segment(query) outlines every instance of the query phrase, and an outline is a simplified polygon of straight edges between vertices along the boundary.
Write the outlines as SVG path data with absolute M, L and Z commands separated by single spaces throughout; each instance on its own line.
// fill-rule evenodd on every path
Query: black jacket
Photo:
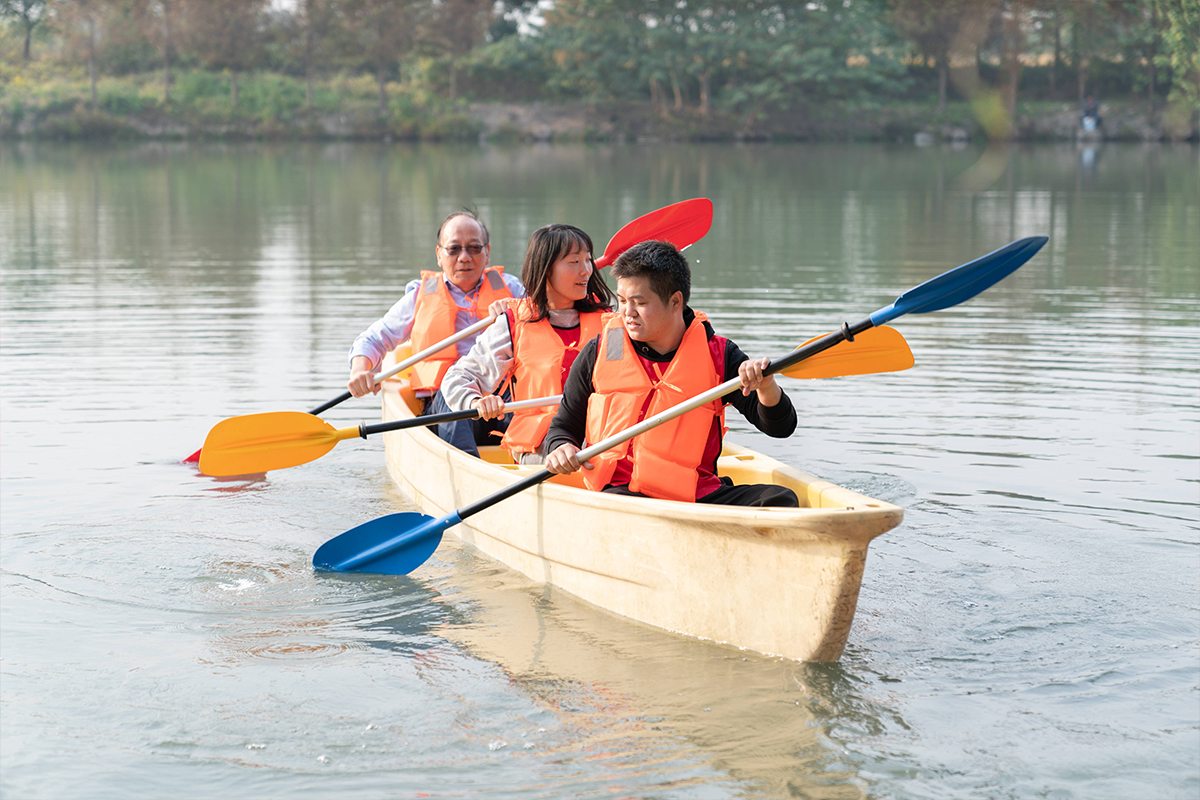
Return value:
M 595 388 L 592 381 L 599 336 L 585 343 L 573 364 L 564 388 L 562 401 L 547 433 L 544 452 L 548 454 L 561 445 L 569 443 L 581 448 L 585 437 L 587 403 Z M 786 438 L 794 432 L 797 422 L 796 411 L 785 392 L 776 406 L 766 407 L 759 405 L 756 391 L 744 396 L 739 388 L 721 398 L 725 404 L 733 406 L 760 431 L 775 438 Z M 737 377 L 739 365 L 749 358 L 732 340 L 726 339 L 723 382 Z M 641 342 L 632 342 L 637 352 L 646 359 L 660 363 L 668 363 L 674 358 L 675 351 L 661 355 Z M 695 315 L 691 308 L 684 308 L 684 321 L 689 327 Z M 715 334 L 710 324 L 704 322 L 707 338 L 712 339 Z

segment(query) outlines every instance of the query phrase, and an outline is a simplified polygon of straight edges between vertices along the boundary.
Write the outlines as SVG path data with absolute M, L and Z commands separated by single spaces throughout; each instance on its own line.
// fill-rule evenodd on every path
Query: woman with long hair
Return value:
M 614 295 L 595 268 L 592 239 L 583 230 L 567 224 L 553 224 L 537 229 L 531 236 L 521 271 L 527 297 L 510 302 L 509 309 L 479 336 L 473 348 L 446 373 L 440 389 L 450 410 L 479 409 L 481 420 L 497 419 L 505 414 L 505 394 L 512 401 L 559 395 L 580 347 L 600 333 L 603 313 L 610 311 Z M 541 443 L 556 411 L 553 407 L 515 411 L 500 444 L 511 452 L 518 464 L 542 463 Z

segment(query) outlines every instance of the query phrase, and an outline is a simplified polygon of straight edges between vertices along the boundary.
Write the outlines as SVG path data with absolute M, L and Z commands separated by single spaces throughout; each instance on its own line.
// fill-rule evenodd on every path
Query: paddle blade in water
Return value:
M 871 314 L 870 319 L 877 326 L 908 313 L 929 313 L 959 304 L 982 292 L 1019 268 L 1037 253 L 1048 240 L 1046 236 L 1036 236 L 1015 241 L 987 255 L 948 271 L 902 294 L 890 305 Z
M 212 428 L 201 450 L 199 466 L 202 473 L 212 476 L 253 474 L 295 466 L 316 459 L 328 452 L 339 441 L 347 436 L 319 418 L 300 412 L 289 411 L 244 415 L 223 420 Z
M 895 329 L 885 326 L 869 329 L 856 335 L 853 341 L 843 341 L 829 349 L 808 358 L 785 370 L 781 374 L 794 378 L 809 379 L 880 373 L 905 370 L 913 366 L 914 358 L 904 337 Z M 803 345 L 824 337 L 815 337 Z
M 700 240 L 710 230 L 713 214 L 712 200 L 705 198 L 695 198 L 670 205 L 644 215 L 627 224 L 615 234 L 606 247 L 603 255 L 595 260 L 596 269 L 608 266 L 622 253 L 631 247 L 644 241 L 653 240 L 667 241 L 682 249 Z
M 364 572 L 383 574 L 407 574 L 425 562 L 438 547 L 445 529 L 458 521 L 455 515 L 438 519 L 414 512 L 401 512 L 379 517 L 345 532 L 327 542 L 318 549 L 313 558 L 313 566 L 317 571 Z

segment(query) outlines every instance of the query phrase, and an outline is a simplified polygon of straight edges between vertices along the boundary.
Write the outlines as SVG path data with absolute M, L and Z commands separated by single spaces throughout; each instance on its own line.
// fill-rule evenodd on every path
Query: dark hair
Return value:
M 613 293 L 594 265 L 593 244 L 589 235 L 578 227 L 565 224 L 551 224 L 535 230 L 530 238 L 523 264 L 521 279 L 536 312 L 533 318 L 536 322 L 548 316 L 548 284 L 551 270 L 555 262 L 568 254 L 576 247 L 582 249 L 593 264 L 593 270 L 588 282 L 588 295 L 583 299 L 575 301 L 574 308 L 581 312 L 607 311 L 612 307 Z
M 487 227 L 477 215 L 476 213 L 470 210 L 465 209 L 453 212 L 446 217 L 439 226 L 437 233 L 437 243 L 440 248 L 441 234 L 446 224 L 456 217 L 465 216 L 476 222 L 480 227 L 483 232 L 484 245 L 490 244 L 490 236 Z
M 687 260 L 672 243 L 664 241 L 646 241 L 632 247 L 621 254 L 611 268 L 612 275 L 616 278 L 648 277 L 651 289 L 663 300 L 664 304 L 668 303 L 675 292 L 681 292 L 684 305 L 688 303 L 690 295 L 691 273 Z

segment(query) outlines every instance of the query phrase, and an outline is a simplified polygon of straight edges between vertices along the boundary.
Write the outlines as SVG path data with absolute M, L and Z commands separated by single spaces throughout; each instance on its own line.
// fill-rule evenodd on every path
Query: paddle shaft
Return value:
M 369 435 L 432 425 L 443 423 L 477 418 L 480 412 L 476 407 L 468 410 L 451 412 L 383 423 L 368 425 L 364 422 L 358 428 L 358 435 L 365 439 Z M 505 404 L 505 413 L 521 410 L 546 406 L 558 405 L 561 400 L 561 395 L 537 398 Z
M 412 366 L 437 352 L 473 334 L 480 332 L 494 322 L 494 318 L 488 317 L 477 322 L 457 332 L 453 335 L 411 356 L 388 370 L 377 374 L 373 376 L 373 383 L 378 384 Z M 307 412 L 312 415 L 316 415 L 349 399 L 354 395 L 347 391 L 341 395 Z

